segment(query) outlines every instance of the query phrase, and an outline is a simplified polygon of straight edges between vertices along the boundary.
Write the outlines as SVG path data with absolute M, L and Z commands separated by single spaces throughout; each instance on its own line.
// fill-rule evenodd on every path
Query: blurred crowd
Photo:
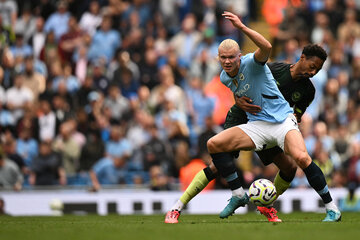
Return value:
M 312 79 L 317 90 L 315 99 L 303 117 L 300 125 L 309 153 L 324 172 L 331 187 L 357 186 L 360 180 L 360 0 L 273 1 L 227 0 L 49 0 L 0 0 L 0 127 L 1 137 L 0 160 L 0 187 L 7 189 L 19 189 L 52 185 L 89 187 L 95 191 L 102 187 L 117 184 L 132 186 L 148 186 L 154 190 L 171 190 L 189 183 L 194 174 L 206 166 L 210 161 L 205 142 L 221 130 L 228 110 L 234 102 L 232 94 L 219 80 L 220 66 L 216 60 L 218 43 L 226 38 L 236 39 L 242 48 L 247 40 L 220 16 L 225 9 L 238 14 L 246 24 L 266 21 L 273 46 L 272 61 L 285 61 L 293 64 L 299 59 L 303 47 L 310 42 L 319 44 L 325 48 L 329 56 L 322 70 Z M 277 170 L 272 166 L 264 167 L 252 152 L 242 152 L 237 160 L 245 188 L 256 178 L 263 177 L 273 179 Z M 299 170 L 291 187 L 307 187 L 307 180 Z M 222 188 L 227 187 L 221 178 L 209 188 Z

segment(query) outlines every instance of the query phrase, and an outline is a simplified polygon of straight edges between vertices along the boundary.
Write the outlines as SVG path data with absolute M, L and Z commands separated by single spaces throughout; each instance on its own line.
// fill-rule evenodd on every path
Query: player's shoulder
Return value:
M 233 79 L 230 77 L 229 76 L 223 69 L 220 74 L 220 81 L 223 83 L 227 83 Z
M 220 74 L 220 80 L 223 81 L 227 79 L 228 77 L 227 73 L 223 70 L 222 70 Z
M 315 94 L 316 89 L 312 81 L 308 78 L 306 79 L 304 79 L 304 83 L 306 84 L 307 88 L 310 93 Z
M 253 61 L 254 59 L 254 53 L 248 53 L 246 54 L 241 56 L 241 63 L 245 63 L 249 61 Z
M 271 71 L 280 71 L 285 70 L 290 68 L 291 64 L 290 64 L 283 62 L 268 62 L 267 64 Z

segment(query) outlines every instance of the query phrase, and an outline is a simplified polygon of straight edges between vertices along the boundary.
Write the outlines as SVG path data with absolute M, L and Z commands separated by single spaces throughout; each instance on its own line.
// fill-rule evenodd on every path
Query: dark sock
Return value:
M 210 154 L 213 160 L 213 162 L 216 167 L 217 168 L 220 175 L 227 180 L 228 183 L 231 190 L 237 189 L 241 187 L 241 182 L 238 176 L 236 171 L 236 167 L 234 163 L 232 153 L 228 153 L 224 152 L 225 153 L 220 153 Z
M 320 196 L 325 204 L 326 204 L 332 201 L 332 199 L 323 173 L 319 167 L 313 162 L 311 162 L 311 163 L 307 168 L 303 169 L 308 181 L 311 186 Z
M 203 169 L 204 172 L 206 177 L 209 182 L 216 178 L 216 174 L 214 174 L 212 170 L 211 171 L 210 167 L 207 167 Z

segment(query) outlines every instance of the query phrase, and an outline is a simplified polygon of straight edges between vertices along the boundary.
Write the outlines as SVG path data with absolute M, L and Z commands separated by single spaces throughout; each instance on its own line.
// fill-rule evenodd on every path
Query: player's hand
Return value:
M 225 12 L 221 15 L 223 16 L 227 19 L 231 21 L 234 27 L 241 28 L 245 26 L 242 22 L 238 16 L 230 12 L 227 11 L 223 11 Z
M 248 112 L 252 114 L 257 115 L 255 114 L 261 111 L 261 107 L 257 105 L 252 104 L 252 100 L 248 97 L 244 96 L 240 97 L 235 96 L 235 101 L 236 105 L 246 112 Z

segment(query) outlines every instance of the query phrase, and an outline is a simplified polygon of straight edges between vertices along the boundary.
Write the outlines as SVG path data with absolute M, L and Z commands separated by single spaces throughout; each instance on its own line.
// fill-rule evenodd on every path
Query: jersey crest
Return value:
M 244 74 L 242 73 L 240 73 L 239 78 L 242 82 L 245 78 Z
M 299 92 L 295 92 L 293 93 L 291 99 L 292 97 L 292 101 L 296 102 L 300 100 L 301 96 L 301 93 Z

